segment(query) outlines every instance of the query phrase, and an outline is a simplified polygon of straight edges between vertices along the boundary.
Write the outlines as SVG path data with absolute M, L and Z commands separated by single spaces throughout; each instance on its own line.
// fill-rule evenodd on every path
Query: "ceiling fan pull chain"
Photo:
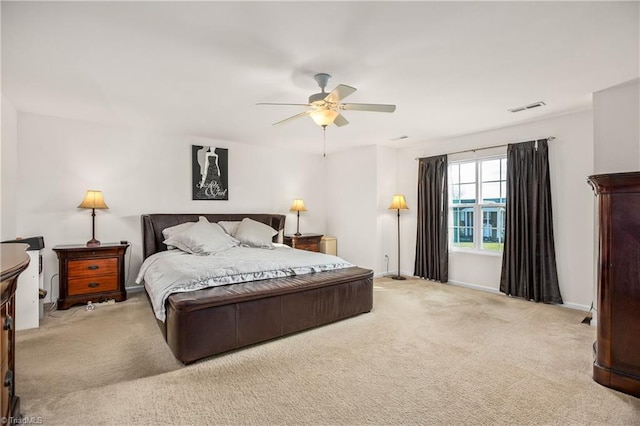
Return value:
M 326 157 L 326 125 L 325 125 L 321 127 L 323 127 L 323 157 L 327 158 Z

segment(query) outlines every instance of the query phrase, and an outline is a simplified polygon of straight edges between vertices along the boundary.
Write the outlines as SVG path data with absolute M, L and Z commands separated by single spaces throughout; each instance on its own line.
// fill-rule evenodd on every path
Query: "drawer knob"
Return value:
M 95 270 L 99 269 L 99 265 L 91 265 L 86 269 L 91 270 Z
M 95 288 L 99 287 L 100 284 L 97 282 L 92 282 L 87 284 L 89 288 Z
M 9 370 L 8 370 L 5 375 L 4 380 L 4 386 L 10 388 L 12 387 L 13 383 L 13 371 Z
M 13 327 L 13 319 L 11 316 L 7 316 L 4 321 L 3 328 L 5 330 L 11 330 Z

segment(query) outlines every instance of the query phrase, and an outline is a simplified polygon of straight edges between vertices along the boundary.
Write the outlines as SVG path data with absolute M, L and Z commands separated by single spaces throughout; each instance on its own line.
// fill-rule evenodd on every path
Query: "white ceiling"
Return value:
M 61 117 L 149 128 L 228 141 L 282 146 L 301 151 L 322 153 L 322 131 L 308 116 L 278 127 L 271 124 L 305 109 L 293 106 L 256 106 L 257 102 L 305 103 L 309 95 L 320 91 L 312 76 L 320 71 L 332 74 L 327 90 L 341 83 L 358 88 L 345 102 L 397 104 L 396 113 L 345 111 L 349 126 L 326 128 L 327 152 L 366 144 L 403 145 L 497 128 L 589 107 L 593 92 L 639 77 L 639 2 L 210 2 L 2 2 L 2 92 L 18 110 Z M 506 109 L 540 101 L 548 103 L 545 107 L 514 114 Z M 401 141 L 391 141 L 403 135 L 409 136 Z

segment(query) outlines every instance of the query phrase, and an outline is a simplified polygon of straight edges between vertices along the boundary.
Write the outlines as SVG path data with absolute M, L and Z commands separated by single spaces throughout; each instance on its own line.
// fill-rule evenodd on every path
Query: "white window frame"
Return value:
M 482 209 L 488 207 L 499 207 L 506 208 L 506 203 L 482 203 L 482 162 L 493 160 L 506 160 L 506 154 L 501 154 L 478 158 L 471 158 L 458 160 L 449 162 L 448 166 L 466 163 L 476 163 L 475 169 L 476 175 L 475 183 L 476 187 L 476 202 L 472 204 L 453 204 L 453 194 L 449 194 L 448 219 L 448 247 L 450 252 L 459 252 L 498 256 L 502 256 L 503 250 L 488 250 L 483 248 L 483 220 Z M 453 207 L 473 207 L 474 220 L 473 227 L 473 247 L 459 247 L 454 245 Z M 447 184 L 449 189 L 453 188 L 450 175 Z

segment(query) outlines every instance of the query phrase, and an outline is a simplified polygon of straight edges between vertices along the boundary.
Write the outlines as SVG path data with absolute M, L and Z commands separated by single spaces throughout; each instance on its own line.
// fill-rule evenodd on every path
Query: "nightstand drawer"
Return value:
M 68 280 L 67 287 L 67 291 L 69 296 L 92 293 L 96 293 L 108 291 L 114 291 L 118 289 L 118 278 L 117 274 L 113 274 L 109 275 L 97 275 L 93 277 L 86 277 L 71 279 Z
M 318 244 L 316 243 L 302 242 L 298 241 L 295 247 L 297 249 L 311 251 L 319 251 Z
M 323 236 L 322 234 L 302 234 L 300 235 L 284 235 L 283 240 L 284 244 L 288 245 L 296 249 L 316 252 L 320 252 L 320 242 Z
M 74 278 L 110 274 L 116 274 L 117 270 L 118 260 L 115 256 L 112 258 L 107 258 L 83 260 L 70 260 L 68 263 L 68 276 Z

